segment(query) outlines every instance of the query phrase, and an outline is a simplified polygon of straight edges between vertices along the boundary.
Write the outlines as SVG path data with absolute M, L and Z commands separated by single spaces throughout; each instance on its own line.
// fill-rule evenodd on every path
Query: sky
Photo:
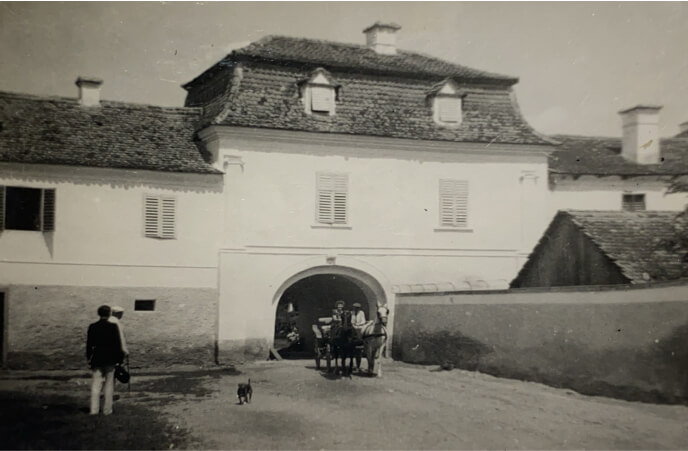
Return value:
M 678 124 L 688 120 L 688 2 L 663 3 L 655 2 L 533 2 L 165 2 L 161 3 L 97 2 L 0 2 L 0 90 L 42 95 L 77 97 L 76 78 L 81 75 L 103 78 L 102 98 L 167 106 L 183 106 L 185 95 L 182 86 L 233 50 L 269 34 L 365 44 L 364 28 L 376 21 L 392 21 L 402 26 L 397 39 L 397 48 L 416 51 L 475 68 L 520 77 L 515 89 L 520 109 L 530 124 L 544 134 L 560 133 L 603 136 L 621 136 L 620 110 L 639 104 L 661 104 L 661 136 L 678 134 Z

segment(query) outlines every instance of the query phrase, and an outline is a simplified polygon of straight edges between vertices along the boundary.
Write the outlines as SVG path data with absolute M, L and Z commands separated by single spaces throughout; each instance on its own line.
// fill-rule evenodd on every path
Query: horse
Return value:
M 346 311 L 341 314 L 341 321 L 334 322 L 331 330 L 332 344 L 332 353 L 335 364 L 334 373 L 339 374 L 339 360 L 341 357 L 341 363 L 342 373 L 350 376 L 353 371 L 353 361 L 355 352 L 354 333 L 351 320 L 351 312 Z M 348 373 L 346 367 L 346 359 L 349 359 Z
M 386 327 L 388 320 L 389 310 L 386 305 L 378 306 L 377 313 L 377 319 L 374 321 L 370 321 L 363 326 L 362 331 L 362 336 L 365 352 L 368 362 L 368 374 L 379 377 L 382 377 L 381 364 L 381 356 L 382 352 L 386 346 L 388 336 Z

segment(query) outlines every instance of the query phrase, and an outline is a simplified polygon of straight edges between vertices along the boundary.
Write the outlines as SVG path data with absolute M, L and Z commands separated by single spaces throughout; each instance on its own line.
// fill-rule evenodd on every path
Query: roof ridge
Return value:
M 143 103 L 115 100 L 101 100 L 101 105 L 112 107 L 132 107 L 140 109 L 147 109 L 156 110 L 162 112 L 193 114 L 197 114 L 202 112 L 203 108 L 199 107 L 169 106 L 163 106 Z M 74 97 L 56 96 L 49 96 L 0 90 L 0 97 L 24 100 L 51 102 L 63 102 L 78 105 L 78 98 Z
M 363 44 L 349 43 L 321 39 L 274 34 L 269 34 L 253 42 L 248 45 L 232 51 L 228 56 L 233 55 L 239 56 L 244 55 L 250 56 L 250 52 L 245 50 L 268 44 L 273 40 L 282 39 L 296 41 L 322 44 L 339 47 L 343 49 L 352 49 L 369 50 L 368 46 Z M 401 49 L 397 49 L 397 53 L 393 55 L 380 55 L 381 57 L 394 58 L 392 57 L 417 56 L 433 60 L 437 62 L 474 72 L 478 76 L 515 84 L 519 81 L 518 77 L 506 75 L 475 68 L 454 62 L 421 52 Z

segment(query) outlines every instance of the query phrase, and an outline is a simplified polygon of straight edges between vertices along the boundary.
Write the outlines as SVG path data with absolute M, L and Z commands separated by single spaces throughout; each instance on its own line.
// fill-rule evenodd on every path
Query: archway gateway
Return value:
M 312 328 L 319 318 L 331 316 L 336 300 L 345 301 L 345 309 L 351 310 L 354 303 L 359 303 L 368 320 L 375 314 L 378 303 L 386 303 L 383 290 L 373 278 L 366 274 L 351 269 L 326 267 L 327 268 L 313 268 L 289 279 L 277 295 L 274 346 L 284 358 L 310 358 L 314 356 L 315 338 Z M 295 327 L 299 335 L 299 345 L 290 345 L 287 334 Z

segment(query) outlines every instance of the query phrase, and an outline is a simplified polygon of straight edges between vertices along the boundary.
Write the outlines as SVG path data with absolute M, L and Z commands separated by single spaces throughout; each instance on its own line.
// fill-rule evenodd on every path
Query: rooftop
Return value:
M 567 135 L 554 135 L 550 137 L 561 143 L 549 156 L 549 169 L 551 174 L 562 174 L 578 176 L 584 175 L 607 176 L 613 175 L 628 176 L 653 175 L 668 175 L 672 176 L 688 174 L 688 140 L 682 137 L 666 138 L 660 140 L 660 163 L 651 165 L 634 163 L 621 156 L 622 138 L 577 136 Z
M 510 86 L 518 82 L 518 78 L 475 69 L 452 63 L 433 57 L 414 52 L 400 50 L 394 55 L 379 54 L 364 45 L 359 45 L 293 37 L 269 35 L 245 47 L 235 50 L 214 66 L 184 86 L 186 88 L 192 86 L 205 75 L 232 61 L 257 60 L 279 65 L 305 65 L 321 67 L 329 70 L 346 71 L 360 73 L 383 74 L 415 78 L 452 78 L 459 81 Z
M 203 160 L 195 138 L 196 124 L 200 121 L 201 110 L 193 108 L 167 108 L 119 102 L 103 101 L 96 107 L 82 107 L 76 99 L 56 97 L 44 97 L 0 91 L 0 162 L 83 166 L 191 173 L 219 173 Z

